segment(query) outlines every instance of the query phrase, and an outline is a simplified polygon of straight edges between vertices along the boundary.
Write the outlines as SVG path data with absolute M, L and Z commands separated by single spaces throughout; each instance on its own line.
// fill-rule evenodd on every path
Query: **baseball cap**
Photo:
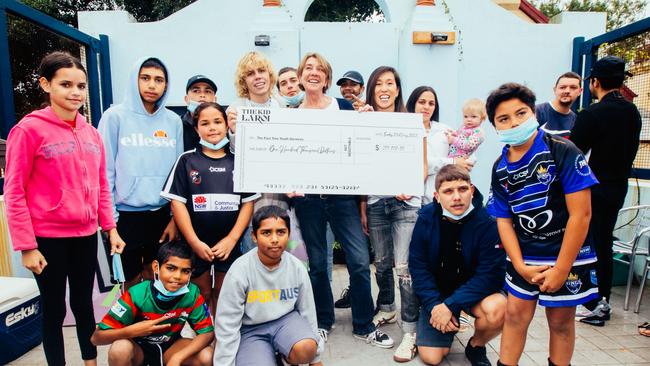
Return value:
M 186 86 L 186 93 L 188 92 L 193 85 L 199 82 L 203 82 L 209 85 L 214 91 L 216 94 L 217 88 L 216 84 L 213 81 L 207 77 L 203 75 L 195 75 L 188 79 Z
M 624 76 L 632 76 L 632 74 L 625 70 L 625 62 L 622 58 L 615 56 L 605 56 L 595 62 L 586 78 L 587 79 L 594 77 L 609 78 L 624 78 Z
M 353 70 L 345 72 L 342 77 L 337 81 L 336 85 L 339 86 L 346 80 L 350 80 L 361 85 L 364 85 L 364 80 L 360 73 L 356 71 Z

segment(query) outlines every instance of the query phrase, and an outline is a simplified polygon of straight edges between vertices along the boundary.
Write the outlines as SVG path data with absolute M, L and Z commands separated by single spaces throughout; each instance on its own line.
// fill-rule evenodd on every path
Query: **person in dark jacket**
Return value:
M 183 130 L 184 150 L 188 151 L 200 146 L 199 142 L 200 138 L 194 127 L 192 116 L 196 108 L 203 102 L 217 102 L 217 98 L 216 94 L 217 88 L 216 84 L 210 79 L 203 75 L 195 75 L 188 79 L 186 86 L 186 94 L 184 98 L 187 105 L 187 112 L 182 116 Z
M 612 55 L 600 59 L 595 63 L 588 77 L 590 92 L 599 101 L 579 113 L 574 127 L 571 132 L 571 140 L 586 155 L 590 153 L 588 163 L 600 184 L 591 188 L 592 215 L 591 230 L 595 244 L 596 253 L 598 258 L 596 272 L 600 298 L 584 304 L 584 308 L 577 310 L 576 315 L 582 322 L 602 327 L 610 318 L 611 308 L 608 302 L 611 293 L 613 265 L 612 235 L 617 219 L 618 213 L 624 202 L 627 192 L 629 179 L 639 144 L 640 133 L 642 124 L 640 114 L 636 106 L 624 98 L 620 92 L 626 75 L 624 59 Z
M 436 177 L 434 196 L 436 200 L 421 209 L 414 229 L 410 246 L 409 267 L 414 289 L 418 296 L 421 304 L 420 316 L 417 326 L 416 344 L 422 361 L 428 364 L 438 365 L 448 353 L 459 326 L 458 320 L 461 310 L 476 317 L 475 332 L 464 351 L 472 365 L 491 365 L 486 356 L 485 345 L 502 331 L 507 299 L 502 292 L 505 274 L 505 253 L 501 244 L 496 224 L 483 207 L 473 205 L 472 197 L 474 192 L 468 171 L 456 165 L 446 165 L 440 169 Z

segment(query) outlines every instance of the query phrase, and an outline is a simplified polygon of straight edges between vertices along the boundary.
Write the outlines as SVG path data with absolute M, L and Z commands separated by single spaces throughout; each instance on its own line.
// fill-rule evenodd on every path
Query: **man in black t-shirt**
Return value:
M 611 309 L 608 303 L 611 291 L 613 262 L 612 243 L 612 233 L 615 227 L 618 213 L 625 200 L 633 163 L 638 149 L 641 126 L 641 117 L 635 105 L 624 98 L 620 92 L 625 76 L 630 74 L 625 71 L 625 63 L 623 59 L 613 56 L 607 56 L 597 61 L 588 75 L 590 92 L 600 102 L 592 105 L 579 113 L 570 138 L 585 155 L 589 155 L 589 164 L 600 184 L 591 189 L 592 208 L 591 231 L 593 235 L 597 257 L 597 277 L 600 299 L 585 304 L 585 309 L 578 309 L 576 315 L 581 321 L 592 325 L 603 326 L 610 317 Z

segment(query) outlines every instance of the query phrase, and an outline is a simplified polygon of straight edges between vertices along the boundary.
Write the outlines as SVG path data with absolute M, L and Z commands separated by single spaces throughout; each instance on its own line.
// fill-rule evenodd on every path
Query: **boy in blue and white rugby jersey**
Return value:
M 507 254 L 506 286 L 509 293 L 501 346 L 499 365 L 516 365 L 524 348 L 527 329 L 533 317 L 537 303 L 545 307 L 550 331 L 550 346 L 549 365 L 566 365 L 570 363 L 575 341 L 575 306 L 598 297 L 595 269 L 596 256 L 589 233 L 589 224 L 591 216 L 590 187 L 598 183 L 582 153 L 570 141 L 543 133 L 535 117 L 535 96 L 531 90 L 521 84 L 507 83 L 493 91 L 487 99 L 487 112 L 501 142 L 505 143 L 501 156 L 494 164 L 487 212 L 496 217 L 500 236 Z

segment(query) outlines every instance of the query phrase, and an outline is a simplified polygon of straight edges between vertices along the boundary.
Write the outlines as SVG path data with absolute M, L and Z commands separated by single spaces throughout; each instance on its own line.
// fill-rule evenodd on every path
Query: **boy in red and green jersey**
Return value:
M 213 322 L 207 306 L 197 286 L 189 282 L 191 271 L 191 249 L 184 244 L 172 243 L 161 246 L 157 260 L 153 262 L 155 281 L 144 281 L 128 289 L 103 318 L 91 339 L 94 344 L 112 344 L 108 354 L 109 364 L 122 361 L 126 359 L 136 361 L 135 364 L 161 365 L 179 365 L 194 359 L 195 364 L 208 365 L 212 360 L 212 349 L 210 345 L 214 336 Z M 181 331 L 187 321 L 198 336 L 193 339 L 182 338 Z

